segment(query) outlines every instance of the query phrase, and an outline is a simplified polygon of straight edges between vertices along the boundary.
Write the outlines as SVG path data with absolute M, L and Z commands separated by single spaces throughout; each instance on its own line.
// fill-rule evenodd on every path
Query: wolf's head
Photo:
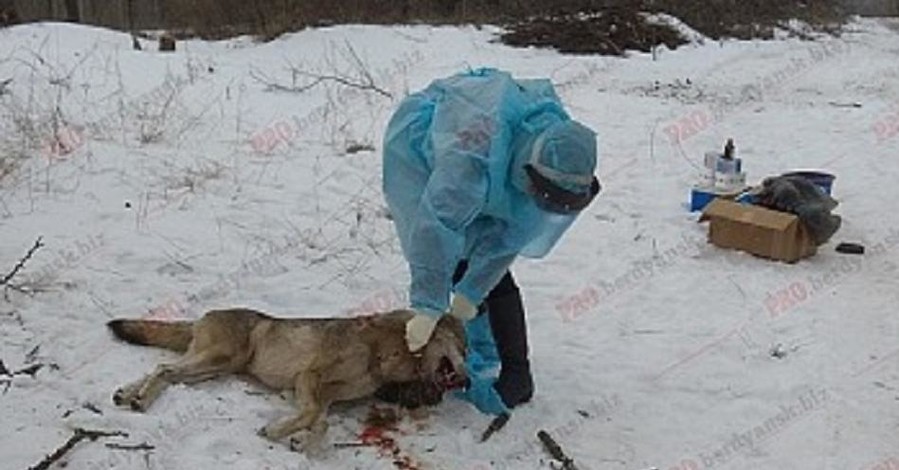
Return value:
M 465 341 L 465 331 L 461 320 L 449 315 L 444 315 L 439 321 L 430 340 L 422 351 L 422 370 L 425 375 L 424 379 L 436 385 L 442 390 L 447 390 L 463 386 L 466 380 L 465 357 L 466 348 Z
M 386 355 L 394 360 L 380 363 L 380 368 L 387 372 L 384 382 L 375 393 L 376 398 L 410 408 L 417 408 L 421 406 L 432 406 L 440 403 L 446 391 L 464 386 L 467 379 L 465 364 L 466 347 L 464 326 L 459 319 L 446 315 L 439 320 L 429 341 L 423 348 L 415 353 L 409 353 L 404 335 L 405 325 L 416 312 L 409 310 L 397 310 L 382 316 L 375 316 L 374 320 L 388 322 L 393 333 L 390 338 L 390 349 L 402 353 Z

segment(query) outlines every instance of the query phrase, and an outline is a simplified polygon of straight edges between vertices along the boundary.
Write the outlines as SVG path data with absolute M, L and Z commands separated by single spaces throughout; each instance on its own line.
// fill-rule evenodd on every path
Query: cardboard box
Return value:
M 817 246 L 797 217 L 793 214 L 771 210 L 758 206 L 739 203 L 720 198 L 716 198 L 706 206 L 699 221 L 709 221 L 708 240 L 716 246 L 744 251 L 758 256 L 792 263 L 815 254 L 817 250 Z

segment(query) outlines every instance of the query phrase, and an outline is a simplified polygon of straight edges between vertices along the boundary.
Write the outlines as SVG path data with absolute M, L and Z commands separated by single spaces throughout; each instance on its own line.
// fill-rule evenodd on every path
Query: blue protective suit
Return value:
M 547 129 L 556 126 L 567 132 L 560 124 L 571 121 L 548 79 L 515 80 L 508 73 L 493 69 L 479 69 L 435 81 L 426 88 L 405 98 L 389 122 L 384 141 L 383 190 L 411 271 L 410 304 L 415 310 L 436 317 L 446 312 L 453 288 L 477 306 L 499 280 L 519 254 L 538 258 L 544 256 L 573 221 L 574 215 L 552 214 L 539 209 L 525 189 L 525 176 L 521 168 L 533 157 L 535 140 Z M 595 137 L 591 131 L 582 132 L 578 139 L 560 139 L 576 145 L 571 151 L 593 152 L 589 173 L 595 166 Z M 460 259 L 467 259 L 470 265 L 461 281 L 452 287 L 452 275 Z M 569 168 L 574 174 L 583 168 Z
M 508 409 L 493 386 L 499 372 L 499 356 L 490 326 L 490 322 L 487 314 L 481 314 L 466 323 L 465 327 L 466 339 L 466 374 L 469 380 L 469 385 L 466 389 L 457 391 L 455 395 L 472 403 L 481 411 L 487 414 L 496 415 L 507 413 Z

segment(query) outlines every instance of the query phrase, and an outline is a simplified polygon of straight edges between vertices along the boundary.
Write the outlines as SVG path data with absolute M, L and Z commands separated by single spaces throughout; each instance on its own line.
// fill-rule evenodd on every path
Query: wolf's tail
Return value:
M 106 323 L 114 335 L 120 339 L 133 344 L 159 347 L 180 352 L 186 351 L 192 339 L 192 321 L 168 321 L 121 319 L 116 319 Z

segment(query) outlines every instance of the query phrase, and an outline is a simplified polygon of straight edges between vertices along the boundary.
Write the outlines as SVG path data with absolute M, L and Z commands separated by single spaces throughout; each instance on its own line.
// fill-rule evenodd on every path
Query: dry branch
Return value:
M 37 372 L 44 367 L 44 364 L 34 364 L 30 366 L 26 367 L 15 372 L 14 375 L 27 375 L 34 378 Z
M 33 255 L 38 249 L 44 246 L 42 242 L 42 237 L 38 237 L 34 244 L 23 257 L 19 261 L 10 272 L 5 275 L 0 281 L 0 285 L 8 285 L 17 272 L 23 268 L 25 264 Z
M 49 469 L 51 465 L 62 458 L 76 445 L 84 439 L 88 439 L 94 441 L 101 437 L 110 437 L 114 436 L 127 437 L 127 433 L 120 431 L 109 431 L 89 430 L 81 428 L 76 428 L 71 436 L 62 446 L 58 448 L 52 453 L 46 456 L 42 461 L 35 465 L 28 468 L 28 470 L 45 470 Z
M 374 78 L 369 71 L 367 66 L 352 46 L 347 41 L 344 53 L 350 63 L 353 70 L 349 73 L 340 72 L 332 60 L 327 60 L 327 66 L 331 70 L 327 73 L 315 72 L 305 70 L 288 63 L 288 67 L 292 77 L 292 83 L 288 85 L 276 81 L 258 69 L 250 71 L 250 76 L 255 80 L 263 84 L 268 91 L 278 91 L 296 93 L 301 93 L 309 90 L 325 82 L 332 82 L 347 87 L 374 92 L 392 100 L 393 95 L 389 92 L 375 84 Z M 296 84 L 298 76 L 306 80 L 304 84 Z
M 42 237 L 39 236 L 32 247 L 28 251 L 17 263 L 10 272 L 9 272 L 0 279 L 0 286 L 4 286 L 4 297 L 7 297 L 8 289 L 15 290 L 21 292 L 26 292 L 21 286 L 13 284 L 11 282 L 18 272 L 23 268 L 25 264 L 34 254 L 39 248 L 43 247 Z
M 138 444 L 129 444 L 107 443 L 106 442 L 105 447 L 112 449 L 118 450 L 135 451 L 150 451 L 155 449 L 156 447 L 146 442 L 143 442 Z
M 268 91 L 278 91 L 296 93 L 301 93 L 309 90 L 327 81 L 335 82 L 346 87 L 359 89 L 365 91 L 372 91 L 388 98 L 392 98 L 392 94 L 374 84 L 373 81 L 363 80 L 356 80 L 350 77 L 336 74 L 320 74 L 292 68 L 293 75 L 310 78 L 309 82 L 302 85 L 286 85 L 278 82 L 257 70 L 252 70 L 249 75 L 255 80 L 263 84 Z
M 372 447 L 374 444 L 363 442 L 337 442 L 332 445 L 336 449 L 356 448 L 363 447 Z

